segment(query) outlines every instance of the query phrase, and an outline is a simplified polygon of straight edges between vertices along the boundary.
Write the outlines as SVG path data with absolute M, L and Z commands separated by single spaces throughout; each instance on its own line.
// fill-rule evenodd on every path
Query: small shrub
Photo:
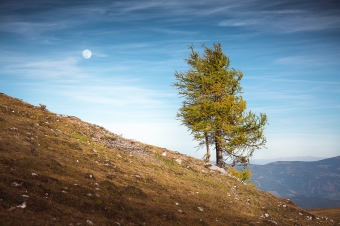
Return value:
M 234 168 L 232 167 L 228 167 L 228 170 L 229 174 L 230 174 L 235 177 L 239 179 L 243 182 L 247 182 L 246 183 L 250 182 L 252 174 L 251 170 L 250 169 L 246 170 L 238 171 Z
M 172 161 L 168 159 L 163 158 L 161 155 L 157 154 L 156 153 L 156 158 L 163 162 L 164 163 L 168 165 L 174 165 L 176 164 Z
M 84 135 L 79 132 L 77 133 L 72 135 L 72 137 L 73 137 L 80 140 L 80 141 L 84 142 L 88 142 L 89 141 Z

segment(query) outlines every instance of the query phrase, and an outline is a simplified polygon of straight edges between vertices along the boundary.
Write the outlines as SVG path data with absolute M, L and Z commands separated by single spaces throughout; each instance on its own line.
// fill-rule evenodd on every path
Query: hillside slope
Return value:
M 259 189 L 270 192 L 278 196 L 291 199 L 304 208 L 315 208 L 340 207 L 340 156 L 312 162 L 286 161 L 276 162 L 264 165 L 252 165 L 248 167 L 253 171 L 252 183 L 256 184 Z
M 43 107 L 37 107 L 0 93 L 0 225 L 204 225 L 337 225 L 335 222 L 320 216 L 316 216 L 301 209 L 288 200 L 277 197 L 240 182 L 229 176 L 205 167 L 203 161 L 176 152 L 126 139 L 108 131 L 99 126 L 83 122 L 75 117 L 53 114 Z

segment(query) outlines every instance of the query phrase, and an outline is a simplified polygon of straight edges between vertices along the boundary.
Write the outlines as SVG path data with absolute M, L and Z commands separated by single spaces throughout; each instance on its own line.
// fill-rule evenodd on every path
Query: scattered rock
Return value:
M 147 145 L 143 144 L 140 143 L 133 140 L 123 138 L 122 134 L 118 135 L 104 129 L 102 129 L 102 130 L 93 134 L 92 140 L 95 142 L 103 144 L 109 148 L 112 148 L 120 150 L 130 151 L 132 153 L 138 153 L 140 154 L 144 153 L 147 148 Z M 118 156 L 119 158 L 122 156 Z
M 201 207 L 197 207 L 199 211 L 203 212 L 204 210 L 205 209 Z
M 26 202 L 21 203 L 23 204 L 17 206 L 17 208 L 22 208 L 22 209 L 26 208 Z
M 94 223 L 92 221 L 88 220 L 85 222 L 89 225 L 94 225 Z
M 22 186 L 23 182 L 20 183 L 20 184 L 16 182 L 14 182 L 10 184 L 12 185 L 10 186 L 16 186 L 14 187 L 21 186 Z
M 89 179 L 96 180 L 95 176 L 91 174 L 88 174 L 84 177 L 87 179 Z
M 272 220 L 268 220 L 268 222 L 270 222 L 275 225 L 278 225 L 277 222 L 276 222 Z
M 210 170 L 217 171 L 223 174 L 227 174 L 226 173 L 225 169 L 219 167 L 215 165 L 211 165 L 209 168 Z

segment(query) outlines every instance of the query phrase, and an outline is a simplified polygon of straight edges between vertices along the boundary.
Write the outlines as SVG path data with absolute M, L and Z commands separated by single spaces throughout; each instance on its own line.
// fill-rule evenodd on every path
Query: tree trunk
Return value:
M 220 133 L 222 132 L 218 131 L 217 130 L 215 137 L 215 141 L 216 157 L 216 165 L 219 167 L 223 167 L 223 163 L 222 148 L 220 140 Z
M 207 134 L 206 132 L 204 133 L 205 137 L 206 148 L 207 152 L 206 150 L 206 156 L 205 160 L 208 164 L 210 161 L 210 155 L 211 157 L 210 153 L 209 144 L 209 139 Z

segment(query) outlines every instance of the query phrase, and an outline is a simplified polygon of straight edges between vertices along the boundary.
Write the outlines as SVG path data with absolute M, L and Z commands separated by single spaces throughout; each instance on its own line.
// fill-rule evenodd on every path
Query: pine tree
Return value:
M 199 146 L 205 145 L 207 149 L 206 160 L 209 161 L 210 153 L 209 146 L 214 145 L 216 153 L 216 164 L 221 167 L 226 163 L 234 165 L 240 163 L 245 165 L 249 163 L 249 159 L 255 150 L 264 146 L 266 142 L 263 132 L 267 121 L 266 115 L 262 113 L 258 116 L 250 111 L 246 113 L 246 104 L 241 95 L 242 88 L 240 84 L 243 74 L 240 70 L 229 69 L 230 60 L 222 51 L 221 44 L 214 44 L 214 48 L 209 48 L 203 45 L 204 53 L 202 57 L 195 51 L 193 46 L 190 46 L 191 54 L 185 61 L 191 67 L 188 71 L 179 73 L 176 70 L 175 75 L 177 81 L 173 85 L 179 90 L 179 94 L 184 98 L 183 105 L 179 110 L 177 116 L 188 128 L 195 140 L 199 141 Z

